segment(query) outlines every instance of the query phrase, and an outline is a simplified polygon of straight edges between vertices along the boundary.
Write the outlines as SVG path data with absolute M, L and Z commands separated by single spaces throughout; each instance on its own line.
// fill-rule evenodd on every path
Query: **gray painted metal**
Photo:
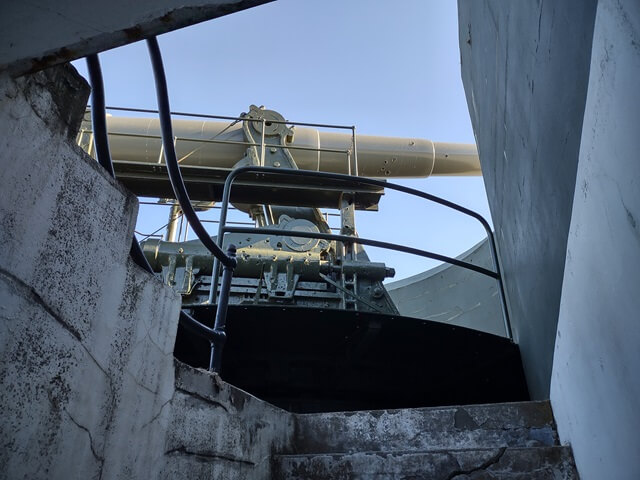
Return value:
M 0 1 L 0 73 L 5 71 L 14 77 L 116 47 L 268 2 L 273 0 L 192 0 L 188 1 L 168 0 L 113 0 L 106 2 L 97 2 L 81 0 L 67 0 L 58 2 L 42 1 L 31 2 L 13 1 Z
M 573 0 L 562 2 L 505 2 L 498 0 L 459 0 L 459 32 L 463 82 L 479 151 L 510 307 L 515 339 L 520 347 L 529 388 L 534 399 L 548 398 L 556 330 L 585 102 L 596 0 Z
M 497 281 L 478 273 L 454 266 L 444 264 L 408 278 L 388 283 L 385 286 L 401 315 L 466 327 L 502 336 L 507 336 L 503 319 Z M 494 268 L 488 240 L 484 240 L 457 257 L 460 260 L 490 269 Z

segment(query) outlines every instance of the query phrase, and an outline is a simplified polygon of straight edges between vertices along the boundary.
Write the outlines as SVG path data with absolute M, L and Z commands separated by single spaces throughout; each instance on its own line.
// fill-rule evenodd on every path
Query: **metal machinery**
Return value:
M 255 234 L 227 233 L 223 245 L 234 244 L 238 249 L 238 266 L 234 273 L 230 304 L 277 304 L 397 314 L 397 310 L 383 286 L 383 279 L 394 276 L 394 270 L 382 263 L 371 262 L 361 246 L 295 236 L 295 231 L 332 233 L 328 223 L 320 208 L 334 208 L 340 211 L 340 234 L 356 236 L 355 209 L 376 210 L 383 191 L 354 185 L 310 185 L 301 190 L 298 180 L 270 185 L 254 177 L 250 182 L 239 179 L 231 197 L 235 207 L 247 213 L 255 223 Z M 204 209 L 220 199 L 221 185 L 230 169 L 251 165 L 332 172 L 371 177 L 426 177 L 430 175 L 479 175 L 480 168 L 475 146 L 441 143 L 420 139 L 356 136 L 354 127 L 349 133 L 336 133 L 291 125 L 277 112 L 252 105 L 248 111 L 230 122 L 174 120 L 175 146 L 190 194 Z M 163 155 L 158 120 L 109 116 L 107 121 L 110 145 L 117 175 L 135 194 L 168 198 L 173 195 L 163 175 Z M 199 240 L 175 242 L 178 207 L 172 209 L 164 240 L 152 239 L 142 242 L 143 250 L 153 269 L 183 297 L 183 308 L 189 308 L 215 303 L 214 259 Z M 92 142 L 90 121 L 84 121 L 78 142 L 91 154 Z M 282 235 L 260 234 L 260 228 L 278 228 Z
M 394 270 L 381 263 L 370 261 L 362 247 L 294 236 L 296 231 L 331 233 L 331 229 L 319 207 L 337 208 L 340 212 L 340 234 L 356 236 L 355 209 L 377 210 L 382 190 L 347 186 L 330 193 L 319 184 L 303 193 L 286 185 L 262 186 L 252 193 L 246 184 L 232 199 L 235 207 L 247 213 L 256 224 L 255 234 L 226 234 L 224 244 L 235 244 L 238 249 L 238 266 L 235 271 L 230 298 L 230 304 L 281 304 L 398 314 L 382 283 L 383 279 L 394 276 Z M 374 177 L 425 177 L 431 175 L 478 175 L 480 170 L 475 146 L 439 143 L 420 139 L 355 136 L 355 128 L 349 133 L 336 133 L 292 126 L 277 112 L 252 105 L 249 110 L 231 123 L 187 120 L 174 121 L 175 147 L 192 196 L 205 208 L 220 199 L 216 187 L 230 169 L 251 165 L 333 172 Z M 169 225 L 164 240 L 152 239 L 142 242 L 143 250 L 153 269 L 161 275 L 164 282 L 182 295 L 184 309 L 213 303 L 212 283 L 214 259 L 199 241 L 175 242 L 178 211 L 176 206 L 170 214 Z M 162 150 L 158 120 L 109 117 L 107 121 L 111 149 L 117 175 L 137 194 L 171 197 L 161 176 Z M 79 143 L 91 153 L 91 124 L 86 120 L 79 135 Z M 260 227 L 282 229 L 282 235 L 261 235 Z
M 174 141 L 185 185 L 197 208 L 213 208 L 214 202 L 221 202 L 221 221 L 218 236 L 223 232 L 223 247 L 233 243 L 237 247 L 238 263 L 233 276 L 226 320 L 226 340 L 221 372 L 225 380 L 284 409 L 301 412 L 517 401 L 528 398 L 517 346 L 511 340 L 474 330 L 399 315 L 382 282 L 395 273 L 389 265 L 370 261 L 362 247 L 345 239 L 356 237 L 355 210 L 377 210 L 385 182 L 358 182 L 358 176 L 383 178 L 481 174 L 475 146 L 440 143 L 417 139 L 356 135 L 355 128 L 287 122 L 278 112 L 251 105 L 249 112 L 236 117 L 213 117 L 219 121 L 173 120 Z M 218 265 L 200 241 L 176 241 L 178 206 L 173 204 L 164 238 L 143 241 L 143 251 L 158 276 L 182 295 L 184 309 L 197 320 L 211 328 L 217 301 Z M 106 118 L 114 167 L 118 179 L 136 195 L 170 200 L 175 196 L 167 177 L 158 119 L 125 118 Z M 179 359 L 195 367 L 207 367 L 210 356 L 210 343 L 180 325 L 173 354 Z M 224 185 L 232 181 L 229 201 L 253 220 L 252 227 L 223 226 L 227 202 L 223 198 Z M 338 210 L 340 239 L 311 237 L 333 233 L 322 210 Z M 89 153 L 93 153 L 91 124 L 86 120 L 77 140 Z M 271 167 L 266 170 L 239 173 L 236 169 L 247 166 Z M 346 133 L 328 132 L 327 128 L 346 128 Z M 345 174 L 336 179 L 318 171 Z M 303 175 L 295 169 L 314 171 L 314 175 Z

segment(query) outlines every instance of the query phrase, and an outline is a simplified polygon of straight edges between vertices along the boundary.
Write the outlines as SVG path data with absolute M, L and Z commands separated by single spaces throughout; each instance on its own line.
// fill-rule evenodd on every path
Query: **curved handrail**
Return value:
M 495 279 L 499 278 L 496 272 L 487 269 L 479 266 L 450 257 L 425 250 L 377 240 L 338 234 L 333 234 L 318 232 L 311 232 L 297 231 L 293 232 L 283 231 L 282 229 L 261 227 L 258 231 L 259 234 L 272 235 L 295 234 L 295 237 L 307 238 L 334 241 L 339 241 L 343 243 L 353 243 L 365 245 L 408 253 L 444 262 L 464 268 L 468 269 Z M 225 226 L 222 229 L 222 233 L 256 233 L 256 228 L 243 227 Z
M 508 338 L 513 339 L 510 321 L 495 242 L 491 228 L 483 216 L 472 210 L 440 197 L 408 187 L 380 180 L 335 173 L 304 170 L 283 169 L 271 167 L 247 166 L 231 171 L 225 182 L 221 205 L 220 220 L 217 240 L 222 246 L 224 233 L 229 232 L 248 233 L 256 230 L 239 227 L 227 227 L 226 224 L 232 184 L 237 177 L 243 174 L 252 172 L 274 175 L 282 175 L 321 178 L 392 189 L 434 202 L 462 213 L 479 221 L 484 228 L 490 245 L 495 271 L 488 270 L 460 260 L 427 251 L 380 241 L 349 236 L 319 233 L 301 232 L 295 234 L 301 237 L 334 240 L 351 243 L 357 243 L 400 251 L 438 260 L 483 274 L 496 279 L 500 295 L 505 331 Z M 211 300 L 215 299 L 216 293 L 218 267 L 216 263 L 213 272 Z M 260 228 L 260 231 L 269 234 L 282 234 L 282 230 Z

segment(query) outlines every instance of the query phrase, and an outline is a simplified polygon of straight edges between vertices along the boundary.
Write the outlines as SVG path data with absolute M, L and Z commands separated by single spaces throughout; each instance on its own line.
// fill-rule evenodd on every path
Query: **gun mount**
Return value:
M 302 186 L 297 178 L 281 178 L 275 186 L 255 177 L 239 179 L 231 198 L 234 205 L 249 215 L 256 224 L 255 234 L 226 234 L 223 247 L 232 243 L 238 247 L 238 264 L 231 289 L 230 304 L 279 304 L 397 314 L 397 310 L 381 282 L 395 273 L 383 263 L 371 262 L 361 246 L 297 237 L 295 231 L 331 233 L 331 229 L 319 209 L 326 207 L 340 210 L 340 234 L 356 236 L 355 209 L 376 210 L 383 191 L 377 188 L 322 181 Z M 313 170 L 374 177 L 425 177 L 431 175 L 478 175 L 480 169 L 475 146 L 434 142 L 429 140 L 355 135 L 355 127 L 348 133 L 335 133 L 307 127 L 312 124 L 294 125 L 277 112 L 252 105 L 248 111 L 230 122 L 174 120 L 174 142 L 190 196 L 199 201 L 220 201 L 225 178 L 232 169 L 249 165 L 271 166 L 276 168 Z M 163 153 L 158 120 L 108 116 L 107 123 L 115 171 L 122 182 L 138 195 L 170 198 L 172 194 L 163 165 Z M 183 296 L 184 308 L 194 308 L 215 303 L 216 274 L 213 259 L 199 241 L 174 242 L 177 208 L 173 208 L 165 240 L 147 240 L 142 243 L 144 253 L 156 272 Z M 90 121 L 84 121 L 78 142 L 90 153 L 92 142 Z M 282 235 L 260 234 L 261 227 L 282 229 Z
M 395 272 L 383 263 L 371 262 L 360 244 L 347 240 L 358 236 L 355 221 L 355 210 L 377 210 L 387 178 L 452 174 L 480 174 L 480 168 L 474 146 L 356 135 L 352 126 L 346 135 L 328 133 L 285 121 L 279 113 L 252 106 L 249 112 L 226 123 L 214 122 L 175 121 L 175 141 L 186 186 L 196 208 L 213 208 L 216 201 L 222 200 L 217 243 L 225 249 L 231 243 L 237 246 L 238 263 L 231 281 L 222 372 L 226 380 L 279 407 L 298 412 L 382 408 L 521 400 L 527 397 L 517 347 L 508 339 L 434 321 L 401 316 L 382 282 Z M 217 303 L 218 265 L 200 241 L 175 242 L 179 212 L 167 177 L 157 120 L 107 118 L 116 175 L 134 194 L 171 200 L 172 205 L 165 238 L 142 241 L 143 252 L 159 278 L 182 295 L 183 308 L 197 321 L 211 328 Z M 195 367 L 207 367 L 210 357 L 210 342 L 194 334 L 187 325 L 179 325 L 174 351 L 176 358 Z M 225 225 L 228 201 L 253 219 L 251 228 Z M 77 141 L 93 154 L 91 125 L 86 121 Z M 321 208 L 338 209 L 339 225 L 331 227 Z M 236 170 L 244 166 L 269 166 L 269 170 Z M 363 182 L 357 178 L 366 174 L 383 180 Z M 351 175 L 331 177 L 326 171 Z M 315 170 L 305 175 L 295 169 Z M 380 389 L 380 377 L 389 385 Z

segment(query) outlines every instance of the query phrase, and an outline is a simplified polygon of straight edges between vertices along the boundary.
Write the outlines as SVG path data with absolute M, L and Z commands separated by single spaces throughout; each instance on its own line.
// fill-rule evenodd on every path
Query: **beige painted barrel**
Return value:
M 481 175 L 480 166 L 475 145 L 437 142 L 424 139 L 371 136 L 357 134 L 357 171 L 360 176 L 387 178 L 427 177 L 431 175 Z M 187 120 L 173 120 L 174 142 L 180 163 L 186 165 L 232 168 L 242 159 L 248 147 L 245 141 L 241 123 Z M 337 133 L 295 126 L 293 141 L 286 144 L 300 169 L 342 173 L 349 173 L 349 161 L 353 151 L 352 133 Z M 160 125 L 158 119 L 131 118 L 108 116 L 107 121 L 111 153 L 114 161 L 126 161 L 152 163 L 163 163 Z M 265 136 L 265 156 L 274 148 L 279 148 L 279 137 Z M 90 122 L 85 122 L 82 129 L 91 131 Z

